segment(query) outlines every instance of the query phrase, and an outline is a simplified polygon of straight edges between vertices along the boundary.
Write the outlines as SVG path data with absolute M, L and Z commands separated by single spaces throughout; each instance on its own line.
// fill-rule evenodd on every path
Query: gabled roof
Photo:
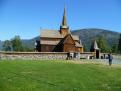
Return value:
M 75 41 L 75 46 L 78 47 L 83 47 L 82 43 L 76 42 Z
M 63 38 L 63 37 L 60 33 L 59 31 L 53 30 L 42 30 L 41 35 L 40 33 L 40 37 L 55 38 Z
M 75 40 L 79 40 L 79 36 L 75 35 L 72 35 L 72 38 Z
M 40 33 L 40 37 L 53 38 L 63 38 L 65 37 L 61 35 L 59 31 L 55 30 L 42 30 L 41 35 Z M 74 40 L 79 40 L 79 36 L 75 35 L 70 35 L 72 36 Z
M 60 41 L 59 46 L 61 44 L 65 44 L 66 43 L 69 36 L 70 36 L 73 41 L 73 43 L 74 43 L 76 47 L 83 47 L 82 42 L 81 44 L 81 40 L 80 43 L 74 40 L 73 39 L 72 35 L 71 34 L 67 34 L 69 35 L 65 36 L 65 38 L 64 38 Z
M 73 43 L 76 47 L 83 47 L 82 42 L 81 44 L 81 40 L 79 44 L 79 42 L 74 40 L 72 35 L 70 34 L 68 34 L 68 35 L 61 39 L 57 41 L 49 40 L 42 40 L 41 39 L 40 44 L 53 45 L 62 45 L 68 42 L 69 37 L 70 37 Z
M 69 36 L 74 44 L 75 44 L 75 42 L 71 34 L 68 34 L 64 39 L 63 44 L 67 43 L 69 39 Z
M 63 45 L 66 41 L 66 40 L 70 35 L 73 41 L 74 41 L 72 37 L 71 34 L 69 34 L 65 36 L 58 44 L 59 45 Z M 75 43 L 76 42 L 74 42 L 74 43 Z

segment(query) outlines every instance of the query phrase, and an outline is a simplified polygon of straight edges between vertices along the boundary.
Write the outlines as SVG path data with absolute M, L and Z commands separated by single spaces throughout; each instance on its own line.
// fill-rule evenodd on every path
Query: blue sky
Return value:
M 71 30 L 77 29 L 90 28 L 99 28 L 106 29 L 119 32 L 121 31 L 121 0 L 0 0 L 0 40 L 3 40 L 10 39 L 16 35 L 21 35 L 19 36 L 23 39 L 30 39 L 39 35 L 40 35 L 41 28 L 42 29 L 54 29 L 58 30 L 60 28 L 60 24 L 62 20 L 63 11 L 65 4 L 66 6 L 67 14 L 68 26 L 69 24 Z

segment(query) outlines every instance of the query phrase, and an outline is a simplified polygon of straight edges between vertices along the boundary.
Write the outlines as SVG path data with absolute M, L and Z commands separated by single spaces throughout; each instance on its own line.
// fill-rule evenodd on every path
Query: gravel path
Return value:
M 89 64 L 87 63 L 95 64 L 99 64 L 97 63 L 102 64 L 109 65 L 109 63 L 108 59 L 93 59 L 87 60 L 83 59 L 79 61 L 78 59 L 77 61 L 75 60 L 69 61 L 71 60 L 65 62 L 69 62 L 79 64 Z M 113 59 L 112 64 L 112 65 L 116 65 L 120 66 L 121 64 L 121 59 Z
M 89 61 L 99 63 L 105 64 L 109 64 L 109 60 L 107 59 L 97 59 L 93 60 L 89 60 Z M 112 66 L 113 64 L 116 65 L 121 65 L 121 59 L 113 59 L 112 62 Z

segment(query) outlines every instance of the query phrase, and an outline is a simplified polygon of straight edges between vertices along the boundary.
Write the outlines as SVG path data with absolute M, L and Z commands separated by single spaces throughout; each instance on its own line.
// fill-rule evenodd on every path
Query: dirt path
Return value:
M 63 61 L 64 63 L 68 63 L 81 64 L 100 64 L 109 66 L 108 60 L 104 60 L 98 59 L 99 60 L 95 59 L 97 60 L 94 59 L 92 60 L 73 60 Z M 112 66 L 110 67 L 120 67 L 121 69 L 121 61 L 113 60 Z

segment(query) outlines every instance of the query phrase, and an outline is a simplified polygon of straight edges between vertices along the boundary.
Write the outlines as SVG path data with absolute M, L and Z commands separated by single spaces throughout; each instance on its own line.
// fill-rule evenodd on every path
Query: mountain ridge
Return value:
M 89 51 L 91 44 L 92 40 L 93 41 L 100 36 L 103 36 L 107 41 L 109 46 L 111 47 L 113 45 L 118 43 L 119 35 L 120 33 L 114 31 L 102 29 L 90 28 L 88 29 L 82 29 L 73 31 L 72 34 L 76 35 L 80 36 L 79 37 L 82 41 L 82 42 L 85 46 L 88 51 Z

